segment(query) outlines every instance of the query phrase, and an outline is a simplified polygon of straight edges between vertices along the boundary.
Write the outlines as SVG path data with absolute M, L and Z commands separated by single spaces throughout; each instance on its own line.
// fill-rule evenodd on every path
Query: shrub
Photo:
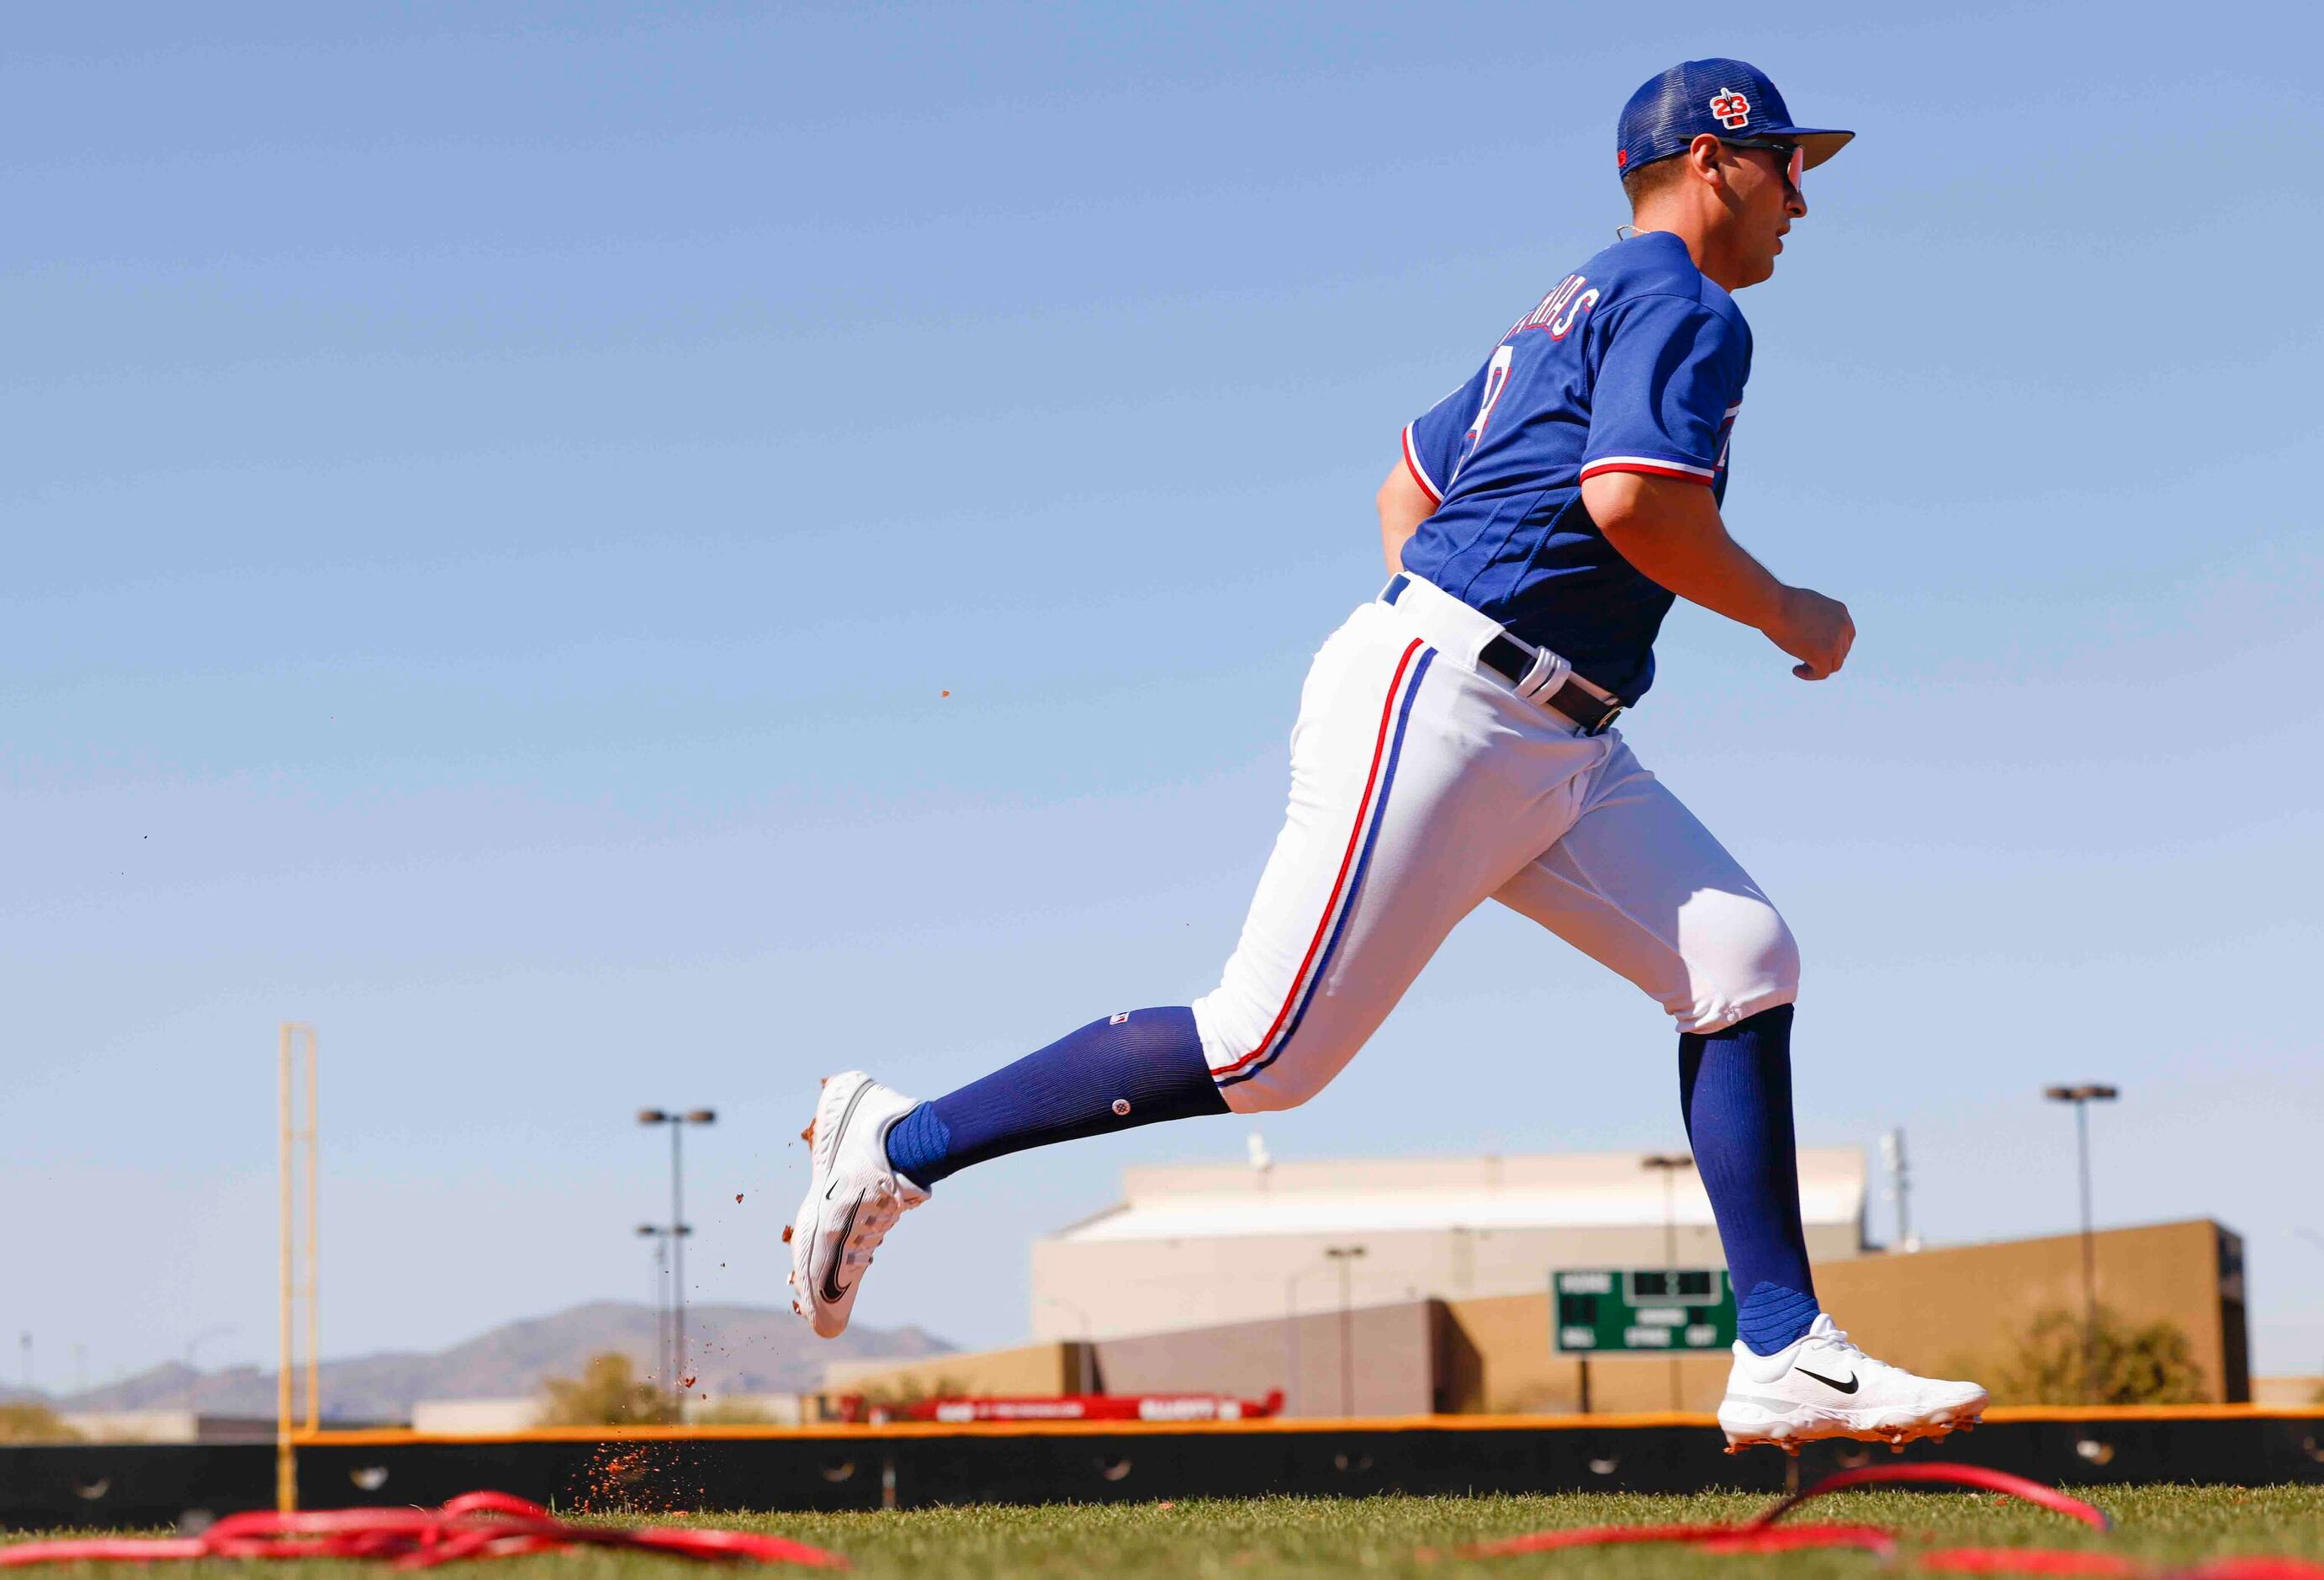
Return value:
M 637 1377 L 632 1361 L 624 1354 L 609 1351 L 591 1357 L 578 1379 L 549 1378 L 541 1384 L 547 1399 L 540 1418 L 543 1426 L 656 1425 L 673 1423 L 677 1415 L 666 1391 Z
M 1997 1400 L 2014 1403 L 2097 1403 L 2115 1405 L 2200 1402 L 2207 1395 L 2188 1335 L 2174 1323 L 2161 1319 L 2133 1327 L 2110 1307 L 2097 1309 L 2090 1347 L 2091 1376 L 2084 1373 L 2084 1313 L 2076 1309 L 2054 1307 L 2038 1312 L 2013 1354 L 1994 1370 L 1993 1391 Z
M 0 1403 L 0 1442 L 67 1442 L 79 1440 L 80 1434 L 66 1424 L 55 1411 L 44 1404 L 28 1401 Z
M 964 1381 L 942 1373 L 926 1377 L 908 1373 L 899 1379 L 881 1379 L 857 1391 L 866 1404 L 891 1409 L 904 1408 L 931 1400 L 966 1397 L 973 1391 Z

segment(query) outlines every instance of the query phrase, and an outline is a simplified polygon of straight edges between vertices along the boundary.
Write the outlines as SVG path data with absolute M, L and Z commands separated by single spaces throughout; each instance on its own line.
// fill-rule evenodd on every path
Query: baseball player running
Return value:
M 812 1178 L 789 1239 L 795 1307 L 825 1337 L 843 1332 L 877 1245 L 899 1219 L 959 1169 L 1030 1148 L 1176 1118 L 1286 1109 L 1314 1097 L 1361 1048 L 1455 924 L 1488 898 L 1513 908 L 1637 984 L 1676 1021 L 1682 1111 L 1738 1296 L 1738 1339 L 1719 1419 L 1731 1446 L 1842 1437 L 1905 1442 L 1974 1423 L 1988 1399 L 1976 1384 L 1924 1379 L 1867 1355 L 1819 1307 L 1800 1218 L 1788 1052 L 1800 965 L 1794 938 L 1768 897 L 1610 727 L 1649 690 L 1654 637 L 1676 596 L 1761 631 L 1809 681 L 1840 670 L 1855 634 L 1842 603 L 1777 579 L 1729 537 L 1720 512 L 1753 341 L 1731 293 L 1769 279 L 1792 223 L 1808 213 L 1801 181 L 1853 134 L 1795 126 L 1772 81 L 1748 63 L 1716 58 L 1676 65 L 1642 86 L 1621 112 L 1616 162 L 1633 214 L 1619 240 L 1566 275 L 1508 331 L 1470 380 L 1411 422 L 1377 500 L 1388 582 L 1323 644 L 1306 679 L 1291 741 L 1292 781 L 1286 817 L 1218 988 L 1192 1004 L 1113 1013 L 935 1102 L 918 1102 L 853 1071 L 825 1082 L 809 1130 Z

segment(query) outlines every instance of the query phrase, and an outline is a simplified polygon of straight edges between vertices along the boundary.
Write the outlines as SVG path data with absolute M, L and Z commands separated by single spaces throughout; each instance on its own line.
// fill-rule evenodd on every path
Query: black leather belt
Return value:
M 1573 722 L 1585 736 L 1601 735 L 1625 710 L 1625 704 L 1605 700 L 1570 676 L 1554 692 L 1535 698 Z M 1532 669 L 1536 651 L 1504 633 L 1494 637 L 1479 654 L 1479 661 L 1514 684 L 1520 684 Z M 1383 601 L 1394 605 L 1411 582 L 1407 576 L 1400 572 L 1391 579 L 1382 595 Z
M 1574 722 L 1585 736 L 1600 735 L 1626 710 L 1621 703 L 1608 703 L 1569 676 L 1554 693 L 1535 698 Z M 1506 634 L 1495 637 L 1479 655 L 1480 661 L 1514 683 L 1519 683 L 1533 667 L 1534 651 Z

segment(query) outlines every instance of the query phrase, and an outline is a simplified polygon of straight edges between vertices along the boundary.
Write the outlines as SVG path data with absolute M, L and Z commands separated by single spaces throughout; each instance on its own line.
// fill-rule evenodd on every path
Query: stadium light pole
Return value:
M 1674 1182 L 1677 1172 L 1694 1168 L 1694 1159 L 1689 1154 L 1650 1154 L 1641 1158 L 1642 1168 L 1661 1173 L 1664 1182 L 1664 1206 L 1665 1268 L 1675 1270 L 1677 1265 L 1674 1197 Z
M 715 1123 L 715 1112 L 707 1108 L 678 1112 L 648 1108 L 638 1112 L 641 1125 L 667 1125 L 671 1143 L 671 1217 L 669 1225 L 673 1268 L 672 1295 L 673 1353 L 669 1382 L 678 1419 L 683 1418 L 683 1379 L 685 1346 L 685 1299 L 683 1243 L 690 1230 L 685 1221 L 682 1202 L 682 1134 L 687 1125 L 708 1125 Z
M 1044 1295 L 1038 1298 L 1042 1303 L 1056 1306 L 1077 1320 L 1081 1327 L 1080 1358 L 1076 1372 L 1079 1392 L 1084 1396 L 1094 1395 L 1096 1389 L 1093 1326 L 1086 1311 L 1074 1302 L 1054 1295 Z
M 1360 1245 L 1325 1246 L 1323 1255 L 1337 1264 L 1340 1271 L 1341 1302 L 1340 1340 L 1342 1369 L 1342 1418 L 1352 1417 L 1353 1370 L 1351 1339 L 1351 1268 L 1353 1261 L 1366 1255 L 1366 1247 Z
M 654 1290 L 654 1308 L 656 1322 L 655 1348 L 655 1366 L 664 1369 L 665 1381 L 676 1376 L 671 1346 L 670 1313 L 670 1287 L 669 1283 L 669 1247 L 676 1237 L 667 1226 L 647 1224 L 639 1225 L 636 1232 L 639 1237 L 654 1239 L 656 1278 Z
M 1695 1167 L 1692 1154 L 1649 1154 L 1641 1159 L 1642 1167 L 1660 1173 L 1664 1180 L 1665 1258 L 1667 1298 L 1675 1300 L 1678 1295 L 1676 1274 L 1678 1258 L 1675 1228 L 1674 1184 L 1677 1172 Z M 1674 1410 L 1681 1409 L 1683 1394 L 1680 1357 L 1674 1351 L 1669 1358 L 1669 1407 Z
M 1296 1292 L 1301 1280 L 1324 1269 L 1310 1266 L 1290 1274 L 1286 1280 L 1286 1415 L 1298 1415 L 1301 1410 L 1303 1391 L 1300 1380 L 1299 1317 L 1296 1302 Z
M 2085 1317 L 2082 1339 L 2082 1371 L 2085 1400 L 2095 1403 L 2098 1381 L 2095 1372 L 2096 1321 L 2094 1227 L 2087 1114 L 2089 1102 L 2116 1100 L 2119 1095 L 2116 1086 L 2088 1083 L 2071 1086 L 2052 1086 L 2043 1088 L 2044 1099 L 2073 1105 L 2077 1125 Z

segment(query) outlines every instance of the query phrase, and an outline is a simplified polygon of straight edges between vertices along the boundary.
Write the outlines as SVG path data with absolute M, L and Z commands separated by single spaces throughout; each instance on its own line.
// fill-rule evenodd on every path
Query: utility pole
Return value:
M 1340 1271 L 1341 1296 L 1340 1335 L 1342 1418 L 1352 1417 L 1353 1372 L 1351 1312 L 1351 1268 L 1353 1261 L 1367 1254 L 1361 1244 L 1325 1247 L 1323 1255 L 1337 1264 Z
M 1078 1345 L 1079 1357 L 1075 1371 L 1075 1386 L 1078 1393 L 1084 1397 L 1094 1395 L 1098 1392 L 1093 1326 L 1086 1311 L 1075 1303 L 1054 1295 L 1043 1295 L 1038 1298 L 1042 1303 L 1056 1306 L 1079 1322 L 1082 1336 Z
M 1674 1302 L 1678 1299 L 1674 1192 L 1676 1173 L 1694 1168 L 1694 1160 L 1690 1154 L 1648 1155 L 1642 1159 L 1642 1167 L 1660 1172 L 1664 1180 L 1665 1297 Z M 1669 1407 L 1674 1411 L 1682 1409 L 1683 1394 L 1680 1355 L 1673 1352 L 1668 1363 Z
M 638 1225 L 637 1235 L 654 1240 L 655 1261 L 654 1299 L 655 1330 L 655 1367 L 661 1376 L 666 1389 L 676 1375 L 670 1322 L 669 1246 L 679 1237 L 668 1226 L 648 1224 Z
M 2089 1102 L 2116 1100 L 2119 1088 L 2101 1084 L 2084 1084 L 2077 1086 L 2052 1086 L 2043 1092 L 2046 1100 L 2072 1104 L 2077 1123 L 2084 1296 L 2082 1366 L 2085 1400 L 2096 1403 L 2098 1381 L 2096 1372 L 2097 1301 L 2095 1292 L 2095 1245 L 2087 1112 Z
M 1297 1309 L 1296 1292 L 1302 1280 L 1324 1270 L 1311 1266 L 1290 1274 L 1286 1280 L 1286 1415 L 1302 1414 L 1304 1395 L 1301 1381 L 1300 1317 Z
M 1904 1129 L 1896 1126 L 1883 1135 L 1881 1144 L 1884 1163 L 1889 1175 L 1888 1197 L 1895 1203 L 1896 1217 L 1896 1250 L 1908 1253 L 1922 1250 L 1922 1242 L 1912 1233 L 1909 1205 L 1910 1175 Z
M 708 1125 L 716 1122 L 715 1110 L 698 1109 L 681 1113 L 657 1109 L 640 1110 L 637 1119 L 641 1125 L 668 1125 L 671 1145 L 671 1215 L 669 1231 L 673 1272 L 670 1307 L 673 1338 L 672 1363 L 669 1381 L 675 1418 L 682 1421 L 684 1413 L 685 1323 L 684 1241 L 691 1232 L 684 1218 L 682 1194 L 682 1133 L 687 1125 Z

